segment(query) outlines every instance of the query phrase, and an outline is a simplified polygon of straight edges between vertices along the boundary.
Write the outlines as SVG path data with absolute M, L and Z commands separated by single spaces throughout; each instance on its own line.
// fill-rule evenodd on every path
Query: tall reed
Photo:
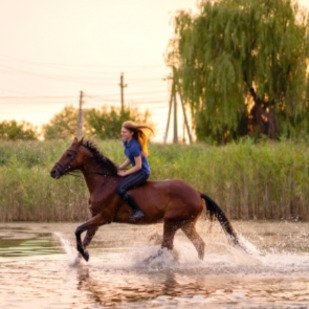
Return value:
M 231 144 L 224 146 L 211 146 L 204 144 L 196 144 L 191 146 L 181 145 L 164 145 L 156 144 L 150 145 L 150 154 L 149 159 L 152 170 L 151 179 L 180 178 L 190 183 L 199 190 L 211 196 L 227 213 L 230 218 L 239 219 L 309 220 L 309 148 L 307 144 L 289 142 L 253 144 L 250 140 L 237 144 Z M 68 221 L 85 220 L 88 215 L 88 193 L 83 178 L 76 178 L 68 175 L 56 181 L 49 176 L 50 169 L 70 143 L 70 141 L 52 142 L 2 142 L 0 146 L 0 221 Z M 117 163 L 124 160 L 123 150 L 120 141 L 98 141 L 97 144 L 102 152 Z

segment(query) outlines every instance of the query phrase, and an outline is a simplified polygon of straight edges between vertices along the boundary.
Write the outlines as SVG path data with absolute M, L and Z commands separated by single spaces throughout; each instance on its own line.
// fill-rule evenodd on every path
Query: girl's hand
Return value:
M 122 177 L 127 175 L 126 172 L 127 171 L 122 170 L 118 170 L 117 174 L 120 176 L 122 176 Z

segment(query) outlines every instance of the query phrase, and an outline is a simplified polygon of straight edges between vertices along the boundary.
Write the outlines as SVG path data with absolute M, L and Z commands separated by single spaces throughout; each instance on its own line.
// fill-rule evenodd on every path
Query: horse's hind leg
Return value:
M 172 221 L 169 221 L 165 220 L 163 226 L 163 238 L 161 246 L 161 249 L 155 254 L 147 258 L 144 262 L 148 263 L 155 259 L 156 258 L 162 255 L 164 251 L 162 249 L 167 248 L 165 249 L 172 250 L 173 248 L 173 243 L 174 237 L 176 232 L 180 226 L 178 222 L 176 223 Z
M 174 237 L 176 232 L 180 227 L 180 226 L 179 222 L 178 222 L 167 220 L 164 221 L 163 232 L 163 241 L 161 247 L 164 248 L 171 250 L 173 249 L 173 245 Z
M 182 230 L 185 234 L 191 241 L 195 247 L 198 253 L 198 257 L 202 260 L 204 257 L 205 243 L 197 232 L 195 228 L 195 221 L 191 222 L 189 222 L 185 224 L 181 227 Z

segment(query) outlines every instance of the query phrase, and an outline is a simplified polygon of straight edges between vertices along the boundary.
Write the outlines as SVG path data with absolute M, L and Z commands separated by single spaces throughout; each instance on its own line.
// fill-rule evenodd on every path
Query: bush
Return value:
M 14 120 L 10 121 L 6 121 L 0 122 L 0 139 L 3 140 L 37 140 L 37 133 L 34 127 L 30 123 L 26 122 L 21 122 L 19 123 Z

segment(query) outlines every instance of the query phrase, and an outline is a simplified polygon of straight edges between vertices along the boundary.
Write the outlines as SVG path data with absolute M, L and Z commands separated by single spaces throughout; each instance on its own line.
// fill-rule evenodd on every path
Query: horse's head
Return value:
M 83 161 L 83 157 L 81 149 L 81 147 L 83 143 L 83 137 L 80 141 L 76 138 L 75 137 L 71 145 L 63 154 L 56 164 L 55 164 L 50 173 L 51 177 L 57 179 L 63 176 L 72 171 L 79 169 L 82 165 Z

